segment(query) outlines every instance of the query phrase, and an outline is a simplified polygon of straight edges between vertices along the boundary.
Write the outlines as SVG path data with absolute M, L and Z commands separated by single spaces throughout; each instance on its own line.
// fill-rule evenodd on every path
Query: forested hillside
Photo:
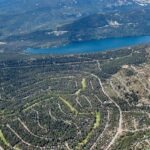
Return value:
M 150 111 L 149 107 L 150 103 L 150 46 L 140 46 L 132 48 L 93 54 L 76 55 L 66 56 L 27 56 L 21 55 L 16 57 L 5 54 L 0 55 L 0 123 L 0 149 L 9 150 L 38 150 L 43 149 L 47 150 L 52 149 L 58 150 L 62 149 L 85 150 L 127 150 L 131 149 L 140 150 L 146 150 L 150 147 L 149 143 L 150 133 Z

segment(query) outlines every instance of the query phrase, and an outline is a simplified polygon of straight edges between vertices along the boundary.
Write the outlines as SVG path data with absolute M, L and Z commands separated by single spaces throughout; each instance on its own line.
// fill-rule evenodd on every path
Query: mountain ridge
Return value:
M 66 0 L 55 0 L 57 1 L 51 0 L 53 1 L 45 0 L 15 0 L 11 1 L 1 0 L 0 3 L 0 16 L 1 26 L 0 24 L 2 35 L 6 37 L 8 33 L 12 35 L 22 33 L 29 33 L 29 32 L 41 29 L 55 29 L 56 26 L 59 26 L 63 24 L 69 23 L 82 17 L 97 13 L 104 13 L 118 11 L 126 11 L 136 9 L 143 9 L 143 7 L 148 7 L 149 5 L 149 1 L 142 0 L 144 1 L 140 2 L 139 0 L 129 0 L 131 1 L 123 0 L 91 0 L 87 0 L 85 4 L 85 0 L 72 0 L 74 1 Z M 7 17 L 10 19 L 6 20 L 6 18 Z M 24 22 L 23 20 L 22 18 L 24 18 Z

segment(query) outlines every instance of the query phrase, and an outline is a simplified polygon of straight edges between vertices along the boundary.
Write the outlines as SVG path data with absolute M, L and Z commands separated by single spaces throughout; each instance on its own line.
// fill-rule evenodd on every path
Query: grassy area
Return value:
M 96 121 L 94 125 L 94 129 L 98 128 L 100 125 L 100 118 L 101 120 L 100 116 L 100 112 L 96 112 L 95 116 L 96 114 Z
M 84 77 L 81 82 L 81 84 L 82 88 L 75 92 L 77 93 L 74 93 L 78 96 L 79 96 L 81 92 L 86 90 L 87 86 L 86 79 Z
M 1 130 L 0 131 L 0 141 L 2 141 L 3 142 L 5 146 L 10 147 L 10 144 L 8 143 Z
M 82 86 L 82 90 L 85 91 L 87 87 L 86 79 L 84 77 L 81 82 Z
M 78 113 L 77 109 L 72 106 L 72 104 L 65 99 L 60 96 L 59 98 L 62 100 L 65 105 L 69 108 L 72 113 L 78 114 Z
M 85 146 L 87 144 L 91 137 L 95 129 L 99 127 L 100 125 L 100 112 L 96 112 L 95 115 L 95 122 L 92 129 L 90 131 L 84 139 L 80 142 L 76 148 L 77 150 L 81 150 L 83 146 Z
M 81 91 L 81 89 L 80 89 L 75 93 L 78 97 L 80 95 Z
M 92 135 L 93 130 L 91 130 L 86 137 L 86 138 L 81 141 L 78 145 L 76 149 L 79 150 L 81 150 L 83 146 L 87 144 Z
M 17 146 L 16 147 L 15 145 L 14 150 L 22 150 Z

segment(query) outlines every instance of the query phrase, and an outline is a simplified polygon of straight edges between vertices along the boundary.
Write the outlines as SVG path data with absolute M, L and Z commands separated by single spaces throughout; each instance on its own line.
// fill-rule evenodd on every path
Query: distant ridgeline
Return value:
M 136 36 L 150 35 L 150 26 L 149 22 L 150 18 L 150 9 L 145 7 L 142 9 L 133 9 L 126 11 L 128 12 L 123 11 L 113 12 L 114 13 L 95 14 L 87 16 L 70 23 L 60 26 L 55 30 L 50 29 L 44 30 L 38 30 L 33 32 L 15 35 L 10 36 L 2 40 L 8 43 L 6 44 L 8 45 L 3 45 L 2 48 L 8 51 L 23 51 L 27 49 L 28 48 L 42 48 L 55 47 L 62 46 L 62 45 L 74 42 L 82 41 L 86 41 L 98 39 L 109 38 L 121 37 Z

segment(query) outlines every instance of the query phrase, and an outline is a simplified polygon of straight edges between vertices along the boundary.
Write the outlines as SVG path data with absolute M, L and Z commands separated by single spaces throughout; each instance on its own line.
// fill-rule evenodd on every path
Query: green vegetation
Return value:
M 130 133 L 130 132 L 125 135 L 119 140 L 117 146 L 116 144 L 116 149 L 120 149 L 121 148 L 125 150 L 126 150 L 130 149 L 131 145 L 136 141 L 140 143 L 143 139 L 149 139 L 150 137 L 150 131 L 141 132 L 139 131 L 140 132 Z M 142 148 L 145 149 L 145 146 Z
M 70 110 L 71 112 L 76 114 L 77 116 L 78 113 L 77 109 L 73 107 L 71 103 L 65 99 L 61 97 L 59 97 L 63 102 Z
M 0 141 L 2 141 L 5 146 L 9 147 L 10 145 L 7 141 L 3 134 L 1 130 L 0 131 Z
M 101 120 L 100 116 L 100 112 L 96 112 L 95 116 L 96 114 L 96 121 L 94 125 L 94 129 L 98 128 L 100 125 L 100 118 Z
M 82 150 L 82 147 L 86 145 L 90 139 L 92 135 L 93 131 L 91 130 L 88 134 L 85 139 L 82 139 L 84 140 L 77 144 L 79 145 L 75 148 L 78 150 Z
M 82 90 L 80 88 L 78 91 L 77 90 L 75 94 L 78 96 L 79 96 Z
M 83 78 L 81 84 L 82 82 L 82 89 L 84 92 L 87 87 L 86 80 L 87 79 Z
M 130 77 L 131 76 L 135 75 L 134 71 L 129 69 L 126 69 L 124 72 L 125 75 Z
M 77 90 L 75 94 L 79 97 L 79 96 L 81 93 L 81 92 L 86 90 L 87 86 L 86 79 L 84 77 L 81 82 L 81 84 L 82 88 L 78 90 Z
M 16 147 L 15 145 L 14 150 L 22 150 L 17 146 Z
M 34 56 L 18 57 L 18 59 L 13 55 L 13 59 L 4 57 L 0 62 L 0 120 L 1 124 L 0 137 L 0 144 L 6 149 L 24 150 L 29 149 L 37 150 L 46 148 L 47 149 L 72 149 L 83 150 L 90 149 L 92 145 L 93 150 L 102 149 L 113 140 L 115 134 L 118 136 L 110 148 L 117 150 L 122 149 L 129 149 L 140 141 L 143 149 L 147 148 L 146 141 L 149 137 L 149 111 L 148 107 L 149 101 L 149 91 L 148 80 L 150 72 L 150 67 L 147 61 L 149 56 L 145 50 L 145 46 L 141 47 L 136 47 L 133 49 L 124 49 L 116 51 L 112 51 L 101 53 L 79 55 L 63 56 Z M 122 128 L 123 129 L 118 129 L 120 120 L 122 124 Z M 120 131 L 119 134 L 121 135 L 116 134 L 118 130 Z M 133 66 L 138 72 L 134 71 Z M 120 114 L 124 117 L 121 119 Z M 23 139 L 26 143 L 21 142 Z M 122 130 L 127 130 L 121 133 Z M 128 66 L 127 68 L 122 66 Z
M 95 122 L 92 129 L 88 132 L 87 136 L 79 143 L 78 144 L 77 148 L 75 149 L 79 150 L 82 150 L 82 147 L 86 145 L 92 136 L 93 133 L 95 129 L 99 127 L 100 125 L 100 112 L 96 112 L 95 115 Z
M 85 91 L 87 87 L 86 83 L 86 79 L 84 77 L 81 82 L 82 88 L 77 90 L 75 93 L 75 96 L 76 94 L 78 98 L 83 90 L 84 91 Z

